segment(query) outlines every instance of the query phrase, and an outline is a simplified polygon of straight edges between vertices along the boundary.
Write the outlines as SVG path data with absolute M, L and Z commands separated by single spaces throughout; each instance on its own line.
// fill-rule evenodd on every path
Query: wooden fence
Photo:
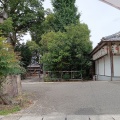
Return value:
M 60 80 L 58 81 L 63 80 L 82 80 L 82 73 L 79 71 L 44 71 L 43 73 L 45 78 L 52 80 Z

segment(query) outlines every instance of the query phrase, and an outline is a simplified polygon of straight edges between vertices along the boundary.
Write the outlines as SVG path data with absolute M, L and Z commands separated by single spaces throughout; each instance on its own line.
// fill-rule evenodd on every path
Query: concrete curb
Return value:
M 23 116 L 19 115 L 10 115 L 6 116 L 0 116 L 0 120 L 120 120 L 120 115 L 74 115 L 60 116 L 41 116 L 37 115 L 39 116 L 35 115 L 21 115 Z

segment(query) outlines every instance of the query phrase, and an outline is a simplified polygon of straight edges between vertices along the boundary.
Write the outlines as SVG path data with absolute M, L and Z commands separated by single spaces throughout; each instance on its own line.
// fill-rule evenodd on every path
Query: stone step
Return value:
M 120 115 L 74 115 L 60 116 L 39 116 L 35 115 L 37 116 L 33 115 L 10 115 L 8 116 L 0 116 L 0 120 L 120 120 Z

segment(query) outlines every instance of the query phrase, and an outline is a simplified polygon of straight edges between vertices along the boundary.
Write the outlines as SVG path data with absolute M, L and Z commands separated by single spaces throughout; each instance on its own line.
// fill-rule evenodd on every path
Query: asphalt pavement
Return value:
M 31 95 L 31 100 L 32 98 L 35 102 L 35 103 L 32 107 L 27 109 L 20 113 L 25 114 L 44 115 L 95 115 L 114 114 L 120 114 L 120 82 L 118 81 L 114 82 L 104 81 L 89 81 L 87 82 L 58 82 L 54 83 L 34 82 L 23 82 L 22 84 L 23 88 L 23 92 L 25 92 Z
M 23 92 L 27 93 L 34 102 L 34 104 L 30 106 L 30 107 L 21 111 L 16 114 L 12 115 L 10 119 L 10 116 L 1 118 L 1 120 L 116 120 L 120 120 L 120 81 L 113 81 L 115 82 L 107 81 L 98 81 L 78 82 L 55 82 L 47 83 L 27 80 L 22 82 Z

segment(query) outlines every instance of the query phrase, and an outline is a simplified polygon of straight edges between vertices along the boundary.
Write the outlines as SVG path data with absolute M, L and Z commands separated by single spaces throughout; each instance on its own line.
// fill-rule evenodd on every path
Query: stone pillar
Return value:
M 21 77 L 22 76 L 18 75 L 16 76 L 17 84 L 17 88 L 19 97 L 20 96 L 22 95 L 22 88 L 21 81 Z

